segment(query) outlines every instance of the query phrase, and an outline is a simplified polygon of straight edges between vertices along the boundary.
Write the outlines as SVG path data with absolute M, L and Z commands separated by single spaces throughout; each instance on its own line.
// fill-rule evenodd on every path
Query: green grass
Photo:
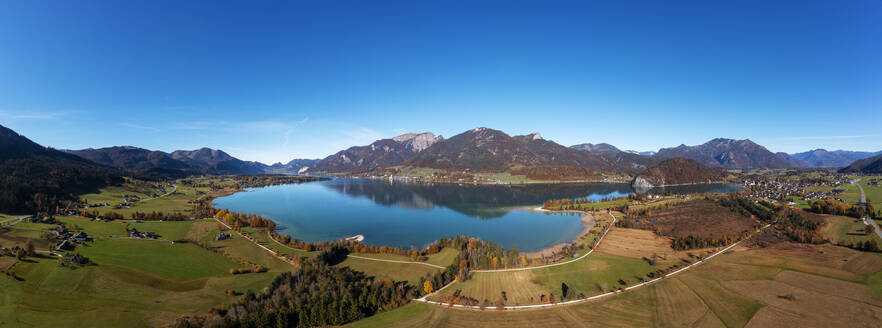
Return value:
M 161 239 L 170 240 L 179 240 L 184 239 L 194 223 L 198 221 L 192 220 L 187 220 L 185 221 L 146 221 L 139 223 L 130 223 L 128 227 L 134 228 L 140 231 L 149 232 L 153 232 L 159 234 Z M 210 221 L 208 220 L 199 220 L 202 221 Z
M 109 264 L 127 267 L 166 278 L 183 280 L 230 274 L 229 269 L 241 267 L 240 265 L 222 256 L 190 244 L 180 243 L 173 245 L 167 242 L 144 240 L 121 240 L 99 240 L 84 246 L 77 247 L 77 251 L 100 265 Z
M 870 240 L 875 240 L 877 244 L 882 245 L 882 240 L 874 233 L 867 235 L 863 232 L 866 227 L 861 220 L 849 217 L 837 216 L 826 216 L 827 225 L 822 228 L 822 235 L 835 244 L 842 244 L 849 245 Z
M 309 257 L 318 254 L 318 251 L 308 252 L 304 250 L 294 248 L 283 245 L 271 239 L 265 230 L 261 229 L 253 229 L 249 227 L 242 228 L 242 232 L 250 236 L 256 240 L 262 245 L 284 255 L 288 255 L 302 257 Z
M 422 303 L 412 303 L 389 311 L 383 312 L 359 321 L 350 324 L 343 327 L 373 328 L 385 327 L 405 320 L 416 316 L 429 310 L 429 305 Z
M 511 304 L 533 304 L 540 303 L 540 296 L 553 294 L 560 299 L 562 292 L 562 283 L 569 287 L 568 297 L 573 298 L 582 293 L 587 296 L 599 294 L 621 287 L 619 280 L 631 281 L 629 285 L 639 283 L 639 279 L 654 269 L 644 260 L 621 257 L 613 255 L 595 253 L 582 260 L 562 265 L 533 270 L 502 272 L 486 272 L 474 273 L 472 279 L 454 284 L 435 298 L 437 300 L 460 289 L 463 295 L 476 298 L 480 301 L 487 299 L 493 301 L 497 299 L 501 292 L 505 291 Z
M 205 311 L 217 305 L 231 302 L 236 298 L 223 293 L 227 289 L 257 292 L 268 285 L 277 273 L 273 272 L 237 275 L 223 274 L 186 280 L 177 278 L 217 273 L 213 265 L 205 263 L 204 257 L 214 258 L 219 255 L 203 249 L 189 249 L 182 252 L 190 262 L 197 262 L 215 272 L 199 272 L 193 269 L 194 264 L 185 264 L 183 268 L 177 263 L 170 263 L 183 269 L 168 276 L 142 271 L 135 267 L 99 262 L 95 265 L 88 265 L 74 268 L 60 267 L 55 258 L 39 258 L 26 260 L 15 267 L 16 274 L 22 281 L 14 281 L 4 275 L 0 276 L 0 327 L 56 326 L 61 327 L 82 325 L 108 327 L 168 326 L 183 314 L 195 311 Z M 180 258 L 179 254 L 157 253 L 157 256 Z M 152 243 L 147 241 L 129 241 L 144 243 Z M 174 248 L 175 253 L 182 249 Z
M 120 221 L 110 221 L 112 222 L 96 221 L 91 219 L 80 217 L 56 217 L 57 221 L 65 223 L 68 229 L 76 231 L 83 231 L 92 236 L 126 236 L 127 234 L 125 228 L 127 223 Z
M 451 248 L 443 248 L 439 253 L 435 254 L 429 255 L 426 263 L 442 266 L 446 267 L 453 263 L 453 261 L 459 256 L 459 251 L 455 249 Z
M 369 276 L 373 276 L 379 279 L 384 279 L 389 278 L 398 281 L 407 281 L 415 286 L 421 277 L 424 277 L 427 273 L 439 271 L 439 269 L 424 265 L 404 263 L 396 263 L 377 261 L 349 257 L 337 266 L 347 266 L 354 270 L 363 272 Z
M 288 263 L 282 261 L 273 256 L 263 249 L 258 247 L 251 242 L 232 232 L 232 238 L 220 241 L 209 241 L 207 244 L 212 247 L 216 247 L 221 251 L 238 261 L 245 261 L 263 266 L 273 271 L 288 271 L 292 270 L 292 266 Z

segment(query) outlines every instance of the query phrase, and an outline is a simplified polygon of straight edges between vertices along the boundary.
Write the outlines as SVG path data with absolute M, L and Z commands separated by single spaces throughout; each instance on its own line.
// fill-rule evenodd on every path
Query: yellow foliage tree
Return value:
M 424 286 L 424 291 L 428 294 L 433 292 L 435 290 L 431 281 L 425 281 Z

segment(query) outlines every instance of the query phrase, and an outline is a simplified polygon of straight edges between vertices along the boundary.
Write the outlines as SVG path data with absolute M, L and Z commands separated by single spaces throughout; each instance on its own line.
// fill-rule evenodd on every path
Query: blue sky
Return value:
M 716 137 L 749 138 L 774 151 L 798 152 L 815 148 L 882 151 L 882 1 L 611 1 L 607 3 L 539 1 L 315 1 L 311 2 L 143 1 L 0 1 L 0 123 L 44 145 L 70 149 L 127 145 L 167 151 L 205 147 L 220 148 L 240 158 L 270 163 L 304 157 L 323 157 L 347 147 L 410 131 L 431 131 L 447 137 L 481 125 L 516 134 L 535 132 L 564 145 L 607 142 L 625 149 L 650 150 L 682 144 L 695 145 Z

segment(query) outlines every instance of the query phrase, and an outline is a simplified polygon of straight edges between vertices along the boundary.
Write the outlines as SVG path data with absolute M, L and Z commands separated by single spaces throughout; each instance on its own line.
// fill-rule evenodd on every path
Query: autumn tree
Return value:
M 433 292 L 434 291 L 434 287 L 432 283 L 432 281 L 425 281 L 423 285 L 423 288 L 426 294 L 429 294 Z
M 27 256 L 35 256 L 36 254 L 35 247 L 31 239 L 28 239 L 25 243 L 24 248 L 26 252 Z

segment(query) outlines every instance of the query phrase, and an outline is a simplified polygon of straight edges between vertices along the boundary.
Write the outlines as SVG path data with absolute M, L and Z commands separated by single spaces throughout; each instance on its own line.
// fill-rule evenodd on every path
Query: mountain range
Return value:
M 215 175 L 236 174 L 287 174 L 296 173 L 303 167 L 302 163 L 314 163 L 315 160 L 301 159 L 296 159 L 284 165 L 280 163 L 270 166 L 254 161 L 242 161 L 220 150 L 205 148 L 190 151 L 178 150 L 171 153 L 149 150 L 131 146 L 118 146 L 95 149 L 67 150 L 66 152 L 89 160 L 98 163 L 126 170 L 154 176 L 184 177 L 182 176 L 209 174 Z
M 83 158 L 50 148 L 44 147 L 5 127 L 0 126 L 0 177 L 0 213 L 18 213 L 35 209 L 44 210 L 75 198 L 72 194 L 98 191 L 101 187 L 122 182 L 124 172 L 112 167 L 98 164 Z
M 882 174 L 882 155 L 877 155 L 875 156 L 858 160 L 848 166 L 843 168 L 838 171 L 844 173 L 853 173 L 876 174 Z
M 728 169 L 766 169 L 832 167 L 844 167 L 856 161 L 878 155 L 882 152 L 830 151 L 819 149 L 794 154 L 774 153 L 748 139 L 742 140 L 718 138 L 699 145 L 664 148 L 656 152 L 624 151 L 608 143 L 584 143 L 567 147 L 543 138 L 539 133 L 511 136 L 499 130 L 482 127 L 466 131 L 447 139 L 430 132 L 404 134 L 391 138 L 378 140 L 366 146 L 353 146 L 322 159 L 294 159 L 287 163 L 266 164 L 238 159 L 220 150 L 204 148 L 189 151 L 179 150 L 169 153 L 130 146 L 119 146 L 96 149 L 70 150 L 66 152 L 99 164 L 151 176 L 175 177 L 208 174 L 279 174 L 314 173 L 355 173 L 397 167 L 429 168 L 444 170 L 482 172 L 507 172 L 534 176 L 539 180 L 564 175 L 578 177 L 597 176 L 601 173 L 635 175 L 666 160 L 674 158 L 688 158 L 708 167 Z M 8 144 L 15 144 L 12 137 L 8 137 Z M 8 135 L 17 134 L 6 128 Z
M 827 168 L 844 167 L 849 165 L 856 161 L 882 154 L 882 151 L 876 152 L 851 151 L 841 150 L 829 151 L 822 149 L 816 149 L 804 152 L 792 154 L 792 157 L 804 162 L 806 166 L 798 166 L 801 167 L 822 167 Z
M 359 171 L 371 170 L 379 168 L 399 165 L 414 158 L 418 153 L 438 142 L 444 140 L 442 136 L 436 136 L 430 132 L 424 133 L 408 133 L 393 138 L 378 140 L 366 146 L 354 146 L 336 153 L 320 160 L 310 167 L 308 171 L 317 172 L 329 172 L 333 173 Z

